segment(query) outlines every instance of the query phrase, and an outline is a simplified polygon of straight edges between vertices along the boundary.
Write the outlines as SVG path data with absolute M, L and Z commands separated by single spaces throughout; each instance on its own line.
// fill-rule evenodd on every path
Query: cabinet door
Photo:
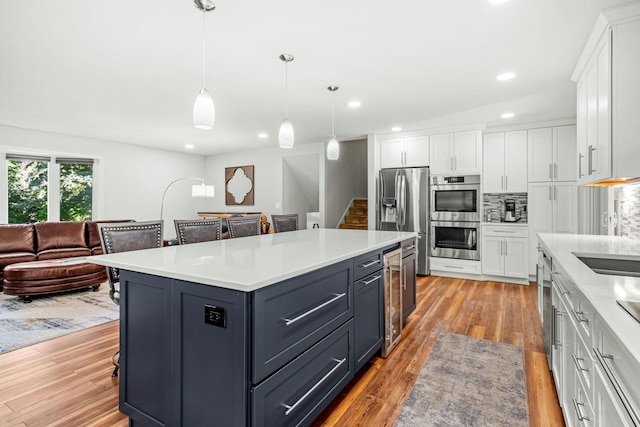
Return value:
M 528 248 L 528 239 L 524 238 L 504 238 L 504 276 L 520 278 L 528 278 L 529 269 Z
M 576 177 L 577 162 L 576 161 L 576 126 L 562 126 L 553 128 L 554 138 L 554 171 L 553 169 L 554 180 L 561 181 L 574 181 Z
M 504 184 L 505 192 L 512 193 L 520 192 L 524 193 L 527 192 L 528 177 L 527 172 L 527 131 L 505 132 L 504 153 L 504 160 L 505 182 Z
M 558 290 L 556 285 L 552 283 L 552 298 L 551 341 L 552 367 L 551 367 L 559 401 L 562 404 L 564 382 L 562 381 L 563 377 L 563 348 L 562 344 L 563 340 L 564 323 L 566 312 Z
M 597 112 L 595 113 L 597 118 L 597 139 L 594 146 L 591 147 L 591 182 L 607 179 L 612 177 L 612 151 L 611 128 L 611 87 L 612 83 L 611 72 L 611 33 L 607 32 L 597 50 L 595 67 L 597 68 L 596 76 L 597 82 L 596 104 Z M 633 87 L 637 89 L 637 68 L 633 68 Z M 637 135 L 634 134 L 634 154 L 638 152 L 636 150 L 637 144 Z M 637 90 L 632 90 L 635 94 L 631 95 L 636 103 L 638 98 Z M 637 39 L 635 39 L 632 51 L 637 52 Z M 633 119 L 637 124 L 637 117 Z M 638 164 L 634 161 L 634 166 Z
M 405 165 L 409 167 L 424 167 L 429 165 L 429 141 L 427 136 L 418 136 L 418 137 L 405 138 Z
M 382 271 L 378 272 L 359 280 L 354 283 L 354 327 L 355 371 L 359 370 L 373 355 L 381 347 L 383 336 L 383 301 L 384 281 Z
M 415 253 L 403 258 L 403 267 L 404 276 L 403 278 L 404 282 L 402 294 L 403 320 L 404 320 L 416 309 L 416 264 L 417 262 Z M 403 322 L 403 328 L 407 322 Z
M 483 157 L 483 175 L 482 180 L 484 193 L 504 193 L 504 182 L 505 148 L 504 146 L 505 134 L 503 133 L 484 134 Z
M 430 162 L 431 174 L 446 173 L 452 172 L 453 168 L 453 159 L 452 150 L 454 137 L 453 133 L 446 133 L 448 134 L 431 135 L 429 138 Z
M 380 140 L 380 156 L 381 168 L 398 167 L 403 167 L 403 157 L 404 153 L 403 148 L 403 139 L 390 139 L 388 140 Z
M 528 182 L 538 182 L 549 181 L 553 179 L 553 135 L 552 128 L 542 128 L 538 129 L 532 129 L 528 131 Z
M 595 161 L 594 154 L 598 147 L 598 82 L 597 67 L 594 61 L 587 68 L 585 76 L 587 99 L 586 138 L 586 172 L 586 182 L 594 182 L 596 179 L 594 175 L 597 168 Z
M 453 160 L 454 169 L 456 173 L 481 173 L 482 165 L 481 166 L 482 159 L 481 148 L 482 146 L 480 132 L 478 131 L 469 131 L 465 132 L 458 132 L 454 133 Z
M 553 220 L 552 218 L 553 227 L 552 231 L 556 233 L 577 233 L 577 184 L 573 181 L 569 182 L 559 182 L 553 183 Z
M 577 126 L 576 130 L 577 150 L 577 176 L 578 184 L 582 184 L 586 182 L 587 166 L 587 139 L 586 135 L 587 119 L 587 87 L 586 80 L 583 78 L 577 82 Z
M 487 236 L 482 238 L 481 258 L 482 268 L 482 274 L 501 276 L 504 274 L 503 244 L 504 239 L 500 237 L 495 237 Z
M 553 185 L 550 181 L 543 183 L 535 183 L 529 184 L 528 199 L 527 205 L 528 209 L 529 240 L 531 253 L 533 253 L 536 246 L 537 238 L 536 233 L 551 233 L 553 230 L 553 208 L 552 204 L 553 192 Z M 533 255 L 530 260 L 530 265 L 529 270 L 531 274 L 535 274 L 535 268 L 536 260 Z

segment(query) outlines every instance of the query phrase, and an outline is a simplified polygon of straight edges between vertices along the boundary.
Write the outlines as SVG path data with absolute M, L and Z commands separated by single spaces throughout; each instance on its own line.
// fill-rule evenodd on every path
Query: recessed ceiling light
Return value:
M 361 106 L 361 102 L 359 101 L 354 101 L 356 100 L 348 102 L 348 106 L 351 108 L 357 108 Z
M 514 117 L 514 113 L 508 112 L 506 113 L 504 113 L 500 116 L 504 119 L 514 118 L 512 117 Z
M 185 147 L 187 149 L 193 149 L 194 147 L 194 145 L 190 144 L 186 144 Z
M 500 81 L 504 81 L 513 79 L 516 75 L 514 72 L 505 72 L 507 73 L 503 73 L 497 76 L 496 79 Z
M 393 127 L 392 126 L 391 131 L 397 132 L 402 130 L 402 128 L 397 126 Z
M 260 133 L 259 132 L 258 137 L 263 139 L 268 138 L 268 134 L 266 133 Z

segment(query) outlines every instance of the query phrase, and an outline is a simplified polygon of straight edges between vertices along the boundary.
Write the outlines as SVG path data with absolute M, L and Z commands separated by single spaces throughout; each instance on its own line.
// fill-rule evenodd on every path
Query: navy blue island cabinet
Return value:
M 260 426 L 269 427 L 309 425 L 381 347 L 383 340 L 383 281 L 381 249 L 249 292 L 235 290 L 130 271 L 121 270 L 120 371 L 120 410 L 130 417 L 130 426 L 224 426 Z

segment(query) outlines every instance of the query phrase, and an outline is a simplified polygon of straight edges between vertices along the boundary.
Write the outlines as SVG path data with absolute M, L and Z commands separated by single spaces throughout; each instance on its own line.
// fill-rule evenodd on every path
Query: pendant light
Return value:
M 285 63 L 285 117 L 280 127 L 279 134 L 279 146 L 282 148 L 292 148 L 294 144 L 294 130 L 292 125 L 288 118 L 288 99 L 287 101 L 288 93 L 288 63 L 294 60 L 293 56 L 289 54 L 283 54 L 278 58 Z
M 202 47 L 203 69 L 203 86 L 196 98 L 193 109 L 193 122 L 195 127 L 199 129 L 205 129 L 209 130 L 213 128 L 215 120 L 215 109 L 212 97 L 211 96 L 206 88 L 205 53 L 205 21 L 206 13 L 215 9 L 215 4 L 210 0 L 194 0 L 194 6 L 203 11 L 203 24 Z
M 327 89 L 332 92 L 332 130 L 331 137 L 329 140 L 327 147 L 327 160 L 337 160 L 339 157 L 339 145 L 337 140 L 335 136 L 334 115 L 334 99 L 335 93 L 339 88 L 336 86 L 329 86 Z

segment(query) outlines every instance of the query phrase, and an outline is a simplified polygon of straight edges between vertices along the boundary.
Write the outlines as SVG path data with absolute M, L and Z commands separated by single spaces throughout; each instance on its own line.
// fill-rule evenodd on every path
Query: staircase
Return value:
M 368 230 L 368 201 L 365 199 L 353 199 L 353 206 L 349 207 L 348 214 L 344 215 L 344 222 L 339 225 L 339 229 L 353 229 Z

